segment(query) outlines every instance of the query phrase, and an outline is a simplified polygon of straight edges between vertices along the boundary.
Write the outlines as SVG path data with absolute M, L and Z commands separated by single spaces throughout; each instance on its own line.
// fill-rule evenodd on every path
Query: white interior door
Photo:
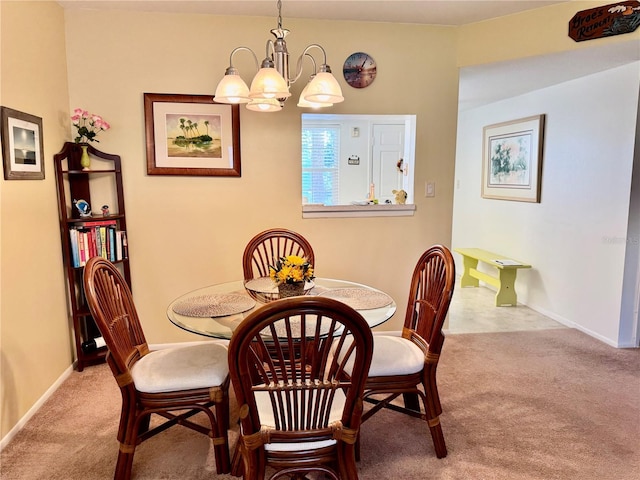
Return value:
M 405 125 L 401 124 L 373 124 L 373 131 L 372 174 L 372 182 L 375 187 L 375 195 L 380 203 L 384 203 L 386 199 L 393 202 L 395 197 L 392 191 L 402 189 L 403 185 L 402 172 L 399 171 L 397 167 L 399 160 L 404 158 L 404 145 Z

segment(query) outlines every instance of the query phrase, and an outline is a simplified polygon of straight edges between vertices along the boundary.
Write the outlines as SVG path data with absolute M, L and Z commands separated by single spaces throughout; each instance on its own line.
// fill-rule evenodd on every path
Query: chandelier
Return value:
M 297 60 L 295 75 L 290 75 L 289 66 L 289 57 L 285 37 L 289 34 L 289 30 L 282 28 L 281 6 L 283 2 L 277 0 L 278 20 L 277 28 L 270 30 L 276 41 L 268 40 L 266 46 L 266 56 L 259 69 L 256 55 L 250 48 L 242 46 L 236 48 L 231 52 L 229 65 L 224 76 L 217 86 L 215 93 L 214 100 L 219 103 L 235 104 L 246 103 L 249 110 L 264 112 L 274 112 L 282 109 L 287 98 L 292 96 L 288 88 L 300 78 L 304 59 L 308 58 L 312 62 L 313 72 L 299 99 L 298 106 L 313 108 L 329 107 L 344 100 L 341 89 L 326 62 L 326 53 L 322 46 L 315 44 L 308 45 Z M 253 55 L 257 72 L 251 83 L 250 89 L 240 76 L 238 71 L 233 65 L 233 56 L 240 51 L 248 51 Z M 314 57 L 308 52 L 313 49 L 319 49 L 323 56 L 323 61 L 318 70 Z

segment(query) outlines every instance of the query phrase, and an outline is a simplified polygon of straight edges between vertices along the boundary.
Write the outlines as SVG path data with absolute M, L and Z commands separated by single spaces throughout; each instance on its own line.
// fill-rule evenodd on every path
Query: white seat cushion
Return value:
M 275 428 L 275 420 L 268 391 L 257 391 L 255 395 L 261 425 L 266 427 Z M 324 440 L 322 441 L 295 443 L 279 443 L 265 444 L 265 450 L 274 451 L 294 451 L 320 448 L 333 445 L 337 442 L 334 440 Z M 335 421 L 341 420 L 346 397 L 343 391 L 338 389 L 335 394 L 334 400 L 332 404 L 329 416 L 329 424 Z
M 412 342 L 400 336 L 384 335 L 373 335 L 374 347 L 372 361 L 368 377 L 406 375 L 418 372 L 422 370 L 424 366 L 424 355 L 421 349 Z
M 397 335 L 374 332 L 373 338 L 374 342 L 374 346 L 372 360 L 368 375 L 370 377 L 402 375 L 406 375 L 418 372 L 422 370 L 424 366 L 424 355 L 421 349 L 412 342 Z M 350 358 L 345 365 L 345 371 L 350 375 L 353 364 L 353 358 Z M 332 348 L 332 355 L 335 355 L 335 350 L 337 341 L 334 341 Z M 341 354 L 338 359 L 342 361 L 343 355 Z
M 133 367 L 131 372 L 136 389 L 141 392 L 150 393 L 156 393 L 205 388 L 222 385 L 228 374 L 228 351 L 225 346 L 212 342 L 201 344 L 163 349 L 151 352 L 140 359 Z

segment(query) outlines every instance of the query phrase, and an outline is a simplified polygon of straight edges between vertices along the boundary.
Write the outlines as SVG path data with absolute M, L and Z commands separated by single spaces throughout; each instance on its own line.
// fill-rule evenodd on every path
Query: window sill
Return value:
M 335 206 L 313 205 L 303 205 L 302 210 L 303 218 L 317 218 L 340 217 L 371 217 L 394 216 L 413 216 L 416 209 L 415 204 L 407 204 L 403 205 L 393 204 L 380 204 L 378 205 L 339 205 Z

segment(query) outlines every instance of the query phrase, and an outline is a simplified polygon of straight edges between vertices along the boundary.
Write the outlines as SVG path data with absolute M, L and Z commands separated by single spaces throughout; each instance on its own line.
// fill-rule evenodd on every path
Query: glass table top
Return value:
M 192 291 L 177 298 L 167 306 L 167 316 L 172 323 L 186 331 L 213 338 L 230 339 L 237 327 L 247 315 L 266 304 L 263 296 L 245 288 L 243 279 L 209 286 Z M 315 278 L 313 287 L 307 291 L 307 295 L 316 295 L 327 296 L 343 302 L 357 310 L 372 328 L 389 320 L 396 311 L 396 304 L 392 298 L 383 292 L 363 284 L 342 280 L 322 278 Z

